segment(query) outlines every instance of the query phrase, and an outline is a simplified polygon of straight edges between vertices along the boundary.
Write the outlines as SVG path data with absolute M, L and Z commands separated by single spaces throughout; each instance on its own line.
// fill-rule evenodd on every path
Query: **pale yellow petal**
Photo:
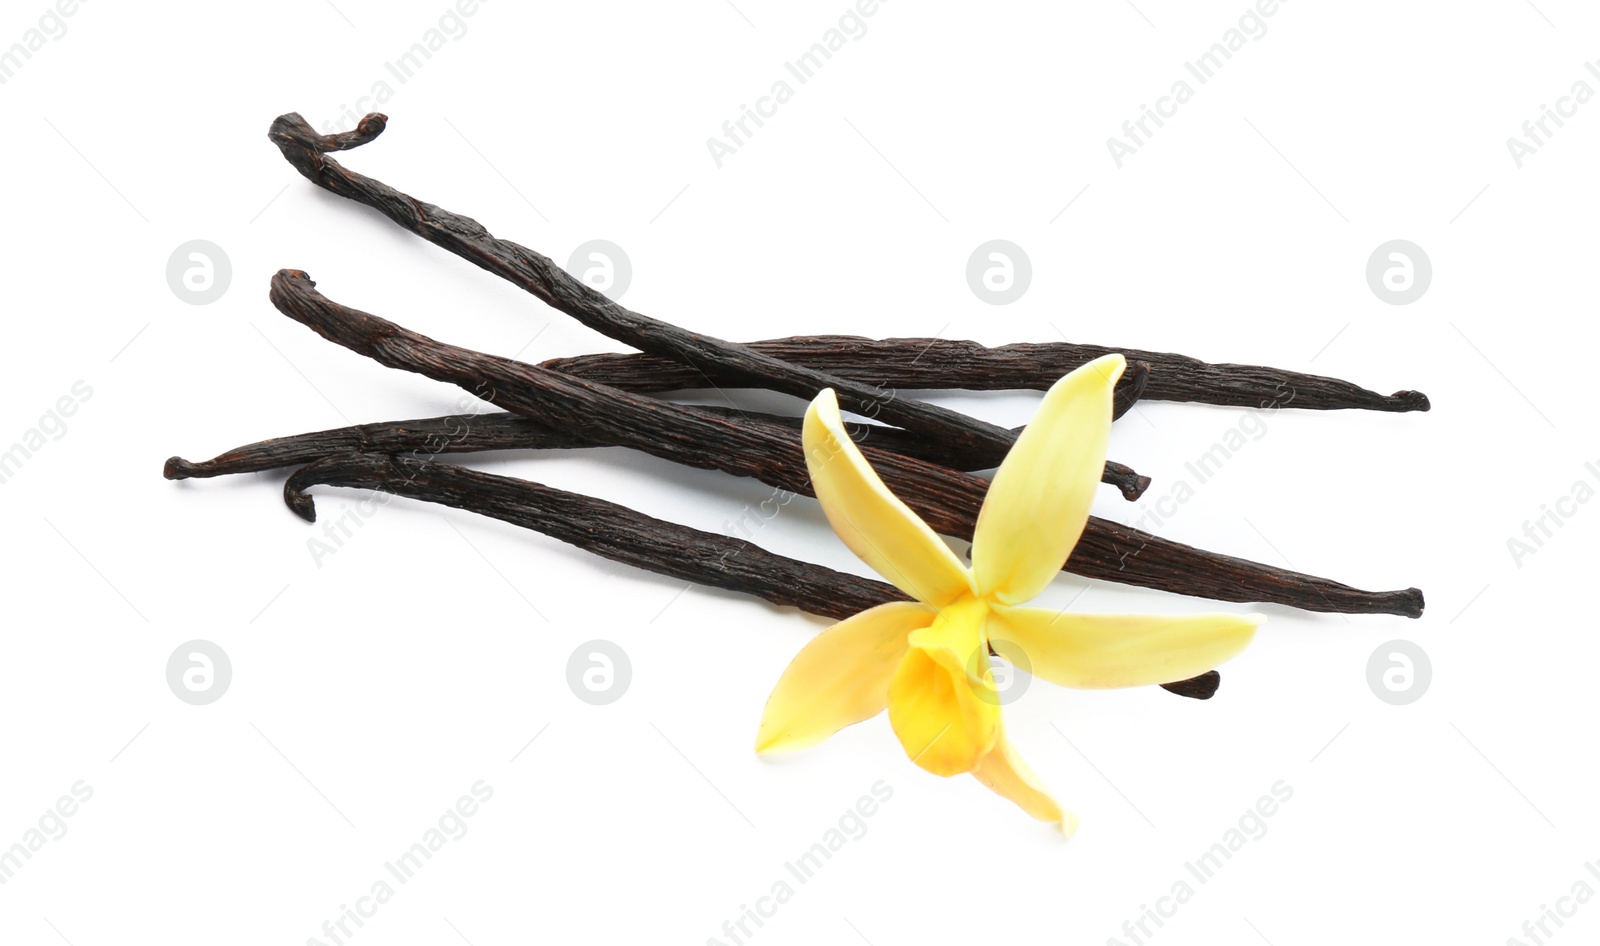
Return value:
M 1003 604 L 1019 604 L 1037 595 L 1061 569 L 1084 528 L 1104 467 L 1111 426 L 1113 388 L 1126 366 L 1122 354 L 1110 354 L 1087 363 L 1058 380 L 1046 394 L 1038 410 L 996 472 L 978 518 L 971 550 L 972 569 L 977 593 Z
M 972 774 L 987 787 L 1021 807 L 1026 813 L 1039 820 L 1059 824 L 1063 832 L 1070 836 L 1076 829 L 1078 821 L 1075 815 L 1062 809 L 1031 769 L 1020 757 L 1002 729 L 992 750 L 986 755 Z
M 987 608 L 969 598 L 965 604 L 944 609 L 931 626 L 910 635 L 910 647 L 891 681 L 889 692 L 889 720 L 911 761 L 928 771 L 943 777 L 972 771 L 992 748 L 998 735 L 1000 712 L 997 698 L 991 693 L 980 693 L 980 688 L 993 687 L 987 664 L 973 659 L 983 645 L 982 620 Z M 974 667 L 982 676 L 973 676 Z
M 986 628 L 997 648 L 1014 648 L 1024 654 L 1033 676 L 1064 686 L 1088 689 L 1126 687 L 1167 683 L 1188 679 L 1210 670 L 1241 652 L 1249 643 L 1265 617 L 1252 614 L 1207 614 L 1176 616 L 1094 615 L 1059 612 L 1045 608 L 994 608 Z
M 871 608 L 825 629 L 797 653 L 773 689 L 763 713 L 756 742 L 757 753 L 772 753 L 796 750 L 819 742 L 841 729 L 876 715 L 887 706 L 891 681 L 908 648 L 908 635 L 934 621 L 934 610 L 911 602 L 895 602 Z
M 803 446 L 813 486 L 829 522 L 847 546 L 883 577 L 915 599 L 939 607 L 972 590 L 968 571 L 943 540 L 887 488 L 859 451 L 843 425 L 834 391 L 826 388 L 812 402 L 803 421 Z

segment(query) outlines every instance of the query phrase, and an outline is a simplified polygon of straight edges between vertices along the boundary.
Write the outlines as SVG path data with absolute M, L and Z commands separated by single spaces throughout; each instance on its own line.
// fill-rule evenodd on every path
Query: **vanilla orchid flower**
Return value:
M 1077 819 L 1059 806 L 1005 738 L 989 649 L 1025 655 L 1033 675 L 1059 685 L 1087 689 L 1151 685 L 1184 680 L 1208 671 L 1245 648 L 1262 619 L 1255 615 L 1132 616 L 1076 614 L 1021 606 L 1041 592 L 1061 569 L 1085 527 L 1107 453 L 1114 386 L 1127 363 L 1114 353 L 1085 364 L 1057 381 L 994 475 L 977 521 L 968 568 L 933 530 L 885 486 L 847 434 L 833 390 L 819 392 L 804 417 L 803 442 L 812 484 L 831 525 L 853 553 L 914 600 L 876 606 L 829 627 L 800 650 L 779 679 L 764 710 L 755 747 L 762 754 L 803 748 L 887 709 L 891 727 L 914 764 L 941 777 L 968 773 L 1039 820 L 1058 823 L 1070 835 Z

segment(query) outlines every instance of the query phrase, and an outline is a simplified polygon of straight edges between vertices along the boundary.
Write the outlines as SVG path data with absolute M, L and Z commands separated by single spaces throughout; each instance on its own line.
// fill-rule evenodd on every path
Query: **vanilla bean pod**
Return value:
M 325 155 L 371 142 L 385 130 L 387 118 L 375 112 L 364 117 L 353 133 L 320 135 L 296 112 L 275 119 L 268 135 L 291 165 L 310 181 L 336 194 L 376 209 L 398 225 L 508 281 L 592 329 L 631 346 L 741 384 L 774 390 L 809 400 L 824 388 L 834 389 L 844 409 L 963 447 L 1003 455 L 1016 440 L 1015 433 L 956 411 L 901 396 L 891 388 L 851 380 L 774 358 L 739 344 L 697 333 L 631 310 L 609 299 L 538 252 L 492 235 L 478 221 L 413 198 L 384 183 L 348 169 Z M 1108 482 L 1118 475 L 1108 468 Z
M 513 413 L 490 412 L 361 424 L 266 440 L 237 447 L 206 461 L 194 462 L 175 456 L 167 461 L 162 474 L 169 479 L 203 478 L 256 472 L 303 464 L 339 452 L 440 455 L 518 449 L 552 450 L 591 447 L 596 445 L 573 428 L 550 427 Z M 977 463 L 963 452 L 897 428 L 848 422 L 844 424 L 857 443 L 869 440 L 873 446 L 955 469 L 988 469 L 1004 458 L 991 457 Z M 724 416 L 736 416 L 789 428 L 798 436 L 804 418 L 751 412 L 720 406 L 697 406 L 697 409 Z M 1124 374 L 1136 378 L 1136 384 L 1126 389 L 1118 387 L 1120 411 L 1130 408 L 1149 370 L 1140 363 Z
M 205 478 L 256 472 L 305 464 L 336 453 L 415 454 L 427 456 L 506 450 L 556 450 L 595 447 L 596 443 L 577 428 L 548 426 L 513 413 L 491 412 L 361 424 L 266 440 L 238 447 L 205 461 L 195 462 L 174 456 L 167 461 L 163 473 L 167 479 Z M 964 458 L 900 428 L 846 423 L 855 441 L 955 469 Z M 746 419 L 787 428 L 798 439 L 803 419 L 713 406 L 693 406 L 698 410 L 725 417 Z
M 1431 404 L 1424 393 L 1407 390 L 1385 396 L 1342 380 L 1261 366 L 1203 362 L 1188 356 L 1126 348 L 1062 342 L 1019 343 L 990 347 L 971 341 L 931 338 L 874 339 L 855 336 L 827 335 L 782 338 L 745 343 L 749 349 L 789 362 L 868 383 L 903 389 L 1045 390 L 1066 373 L 1104 354 L 1119 352 L 1131 363 L 1146 362 L 1152 371 L 1139 399 L 1189 402 L 1241 407 L 1322 410 L 1358 409 L 1385 412 L 1428 411 Z M 712 383 L 730 387 L 735 381 L 708 370 L 709 377 L 679 362 L 649 354 L 607 353 L 550 359 L 542 366 L 628 390 L 651 392 L 703 388 Z
M 492 236 L 478 222 L 415 199 L 323 156 L 369 143 L 383 132 L 388 118 L 376 113 L 364 117 L 355 131 L 320 136 L 295 112 L 276 119 L 268 135 L 292 165 L 311 181 L 339 195 L 373 207 L 404 228 L 508 280 L 594 329 L 653 355 L 581 356 L 558 370 L 574 370 L 613 386 L 642 390 L 665 390 L 650 376 L 672 377 L 671 388 L 699 387 L 706 379 L 782 390 L 808 399 L 823 387 L 835 387 L 845 405 L 862 412 L 881 406 L 883 419 L 911 429 L 921 429 L 930 409 L 936 419 L 926 432 L 994 437 L 995 431 L 971 427 L 972 422 L 911 401 L 902 417 L 882 388 L 1044 389 L 1074 368 L 1110 352 L 1122 352 L 1129 362 L 1147 361 L 1158 374 L 1147 398 L 1249 407 L 1284 406 L 1315 410 L 1356 409 L 1396 412 L 1430 409 L 1426 395 L 1408 390 L 1386 396 L 1337 379 L 1253 365 L 1213 364 L 1176 354 L 1075 343 L 1023 343 L 988 349 L 974 342 L 936 339 L 859 339 L 846 336 L 799 337 L 740 345 L 693 333 L 618 306 L 531 249 Z M 840 385 L 840 378 L 858 382 L 864 387 Z
M 459 385 L 474 395 L 543 423 L 578 427 L 599 444 L 627 446 L 686 465 L 753 477 L 775 487 L 811 494 L 801 443 L 788 429 L 731 415 L 722 416 L 600 385 L 534 366 L 441 343 L 377 317 L 333 302 L 320 294 L 306 273 L 283 269 L 272 279 L 271 300 L 278 310 L 334 342 L 385 365 Z M 1334 582 L 1187 546 L 1092 516 L 1065 568 L 1080 575 L 1218 600 L 1274 602 L 1308 610 L 1420 616 L 1424 604 L 1420 589 L 1370 593 Z M 969 540 L 989 484 L 984 479 L 868 446 L 862 451 L 892 489 L 937 532 Z
M 315 485 L 370 489 L 474 512 L 536 531 L 608 559 L 686 581 L 754 595 L 779 606 L 790 606 L 837 620 L 889 601 L 909 599 L 890 584 L 783 557 L 745 540 L 657 519 L 615 503 L 523 480 L 420 459 L 358 453 L 332 454 L 293 472 L 284 484 L 284 502 L 301 518 L 315 522 L 315 505 L 306 490 Z
M 162 473 L 168 479 L 204 478 L 255 472 L 303 464 L 337 452 L 451 454 L 517 449 L 572 449 L 596 446 L 571 428 L 553 428 L 513 413 L 489 412 L 361 424 L 266 440 L 235 448 L 206 461 L 195 462 L 176 456 L 169 458 Z M 856 442 L 870 441 L 876 447 L 960 470 L 987 469 L 998 465 L 1004 456 L 978 455 L 897 428 L 846 422 Z M 725 416 L 735 415 L 800 431 L 803 418 L 745 411 L 719 406 L 694 406 L 699 410 Z M 1119 390 L 1118 406 L 1123 413 L 1130 407 L 1149 371 L 1142 364 L 1129 367 L 1136 384 Z M 1118 488 L 1143 490 L 1149 480 L 1116 463 L 1115 468 L 1122 478 Z
M 1093 357 L 1079 359 L 1076 345 L 1068 352 L 1049 342 L 1036 346 L 1040 351 L 1020 353 L 1006 350 L 1017 346 L 990 349 L 973 342 L 951 342 L 939 339 L 896 339 L 876 340 L 847 336 L 811 336 L 751 342 L 748 348 L 811 367 L 828 366 L 825 370 L 872 385 L 876 375 L 894 379 L 891 386 L 927 390 L 999 391 L 1004 390 L 1046 390 L 1064 375 Z M 680 362 L 640 353 L 608 353 L 548 359 L 539 366 L 626 390 L 651 394 L 702 388 L 716 381 Z M 1119 419 L 1150 391 L 1151 363 L 1129 356 L 1127 367 L 1113 390 L 1113 420 Z M 945 366 L 919 360 L 928 352 L 945 352 L 953 361 Z M 1332 382 L 1377 399 L 1382 397 L 1333 379 L 1320 379 L 1308 375 L 1295 377 Z M 1206 392 L 1168 383 L 1165 390 L 1202 394 Z M 1294 398 L 1277 387 L 1273 398 L 1285 402 Z M 1326 405 L 1335 396 L 1321 390 L 1313 392 Z M 1278 381 L 1288 383 L 1293 373 L 1284 373 Z M 1170 360 L 1184 356 L 1159 356 Z
M 291 509 L 308 521 L 315 521 L 315 505 L 306 490 L 316 485 L 368 489 L 465 510 L 533 530 L 608 559 L 686 581 L 760 597 L 768 602 L 839 620 L 884 603 L 909 599 L 890 584 L 777 555 L 751 542 L 661 520 L 611 502 L 526 481 L 418 459 L 354 453 L 333 454 L 294 472 L 284 484 L 284 499 Z M 1215 693 L 1221 677 L 1214 671 L 1199 677 L 1164 685 L 1170 692 L 1205 700 Z

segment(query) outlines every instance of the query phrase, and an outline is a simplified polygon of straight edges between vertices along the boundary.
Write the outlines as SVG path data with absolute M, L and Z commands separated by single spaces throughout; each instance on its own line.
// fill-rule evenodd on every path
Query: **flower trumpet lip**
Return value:
M 813 487 L 831 526 L 850 550 L 913 600 L 876 606 L 829 627 L 801 649 L 778 680 L 764 711 L 754 747 L 762 754 L 791 751 L 818 743 L 838 730 L 887 711 L 892 729 L 913 763 L 941 777 L 968 773 L 1039 820 L 1057 823 L 1070 834 L 1077 819 L 1060 807 L 1014 749 L 1004 732 L 990 657 L 992 649 L 1026 655 L 1032 675 L 1060 685 L 1086 689 L 1140 686 L 1178 681 L 1204 673 L 1237 654 L 1249 643 L 1262 619 L 1259 615 L 1209 614 L 1178 616 L 1086 615 L 1024 606 L 1055 578 L 1085 529 L 1110 437 L 1113 388 L 1127 365 L 1119 353 L 1088 362 L 1055 383 L 995 474 L 976 523 L 968 568 L 930 527 L 886 487 L 847 434 L 833 390 L 819 392 L 805 415 L 802 438 Z

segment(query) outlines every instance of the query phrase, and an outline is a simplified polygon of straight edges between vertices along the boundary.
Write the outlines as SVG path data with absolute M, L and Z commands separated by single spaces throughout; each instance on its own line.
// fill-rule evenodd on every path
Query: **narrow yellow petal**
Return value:
M 769 753 L 790 751 L 813 745 L 845 727 L 875 716 L 886 707 L 892 678 L 908 648 L 908 634 L 933 622 L 933 610 L 912 602 L 895 602 L 874 607 L 829 627 L 799 651 L 784 672 L 768 699 L 757 735 L 756 752 Z
M 1092 615 L 1057 612 L 1047 608 L 994 608 L 986 628 L 995 645 L 1014 647 L 1027 657 L 1033 676 L 1064 686 L 1087 689 L 1127 687 L 1175 682 L 1202 674 L 1240 653 L 1249 643 L 1265 617 L 1252 614 L 1209 614 L 1178 616 Z
M 997 470 L 977 521 L 971 552 L 972 568 L 977 593 L 1002 604 L 1017 604 L 1033 598 L 1059 572 L 1086 525 L 1093 497 L 1102 475 L 1110 433 L 1113 390 L 1126 365 L 1122 354 L 1110 354 L 1085 364 L 1058 380 L 1046 394 L 1040 407 Z
M 911 761 L 928 771 L 945 777 L 973 770 L 993 747 L 999 731 L 999 700 L 991 693 L 980 693 L 981 688 L 993 687 L 986 660 L 979 664 L 973 659 L 983 646 L 983 620 L 988 608 L 970 598 L 962 604 L 943 609 L 931 626 L 909 635 L 910 646 L 889 687 L 889 719 Z M 975 666 L 982 676 L 973 676 Z
M 939 607 L 972 590 L 968 571 L 942 539 L 887 488 L 859 451 L 844 427 L 834 391 L 826 388 L 812 402 L 803 421 L 803 446 L 813 486 L 829 522 L 847 546 L 879 574 L 916 600 Z
M 1039 779 L 1016 752 L 1013 745 L 1001 730 L 994 747 L 983 759 L 972 774 L 987 787 L 1021 807 L 1026 813 L 1039 820 L 1059 824 L 1064 833 L 1071 835 L 1077 828 L 1077 819 L 1072 813 L 1064 811 L 1050 795 Z

